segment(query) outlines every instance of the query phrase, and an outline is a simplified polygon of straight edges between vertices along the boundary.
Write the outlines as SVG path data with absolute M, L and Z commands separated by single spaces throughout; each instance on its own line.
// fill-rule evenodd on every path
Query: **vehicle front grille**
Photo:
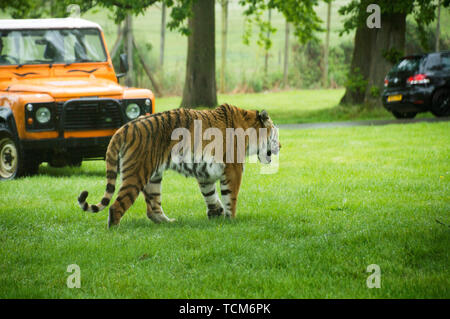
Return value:
M 108 99 L 88 100 L 79 99 L 81 100 L 71 100 L 66 103 L 64 120 L 62 124 L 65 131 L 84 130 L 113 129 L 120 128 L 123 124 L 121 113 L 120 105 L 117 101 Z M 64 102 L 62 102 L 57 104 L 57 119 L 61 118 Z

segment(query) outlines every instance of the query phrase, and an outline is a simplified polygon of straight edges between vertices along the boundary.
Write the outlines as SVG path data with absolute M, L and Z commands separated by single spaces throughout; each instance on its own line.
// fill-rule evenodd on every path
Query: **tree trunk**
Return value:
M 438 0 L 438 8 L 437 19 L 436 34 L 435 51 L 438 52 L 440 48 L 439 49 L 440 33 L 440 18 L 441 0 Z
M 371 57 L 372 53 L 372 38 L 374 38 L 376 34 L 376 29 L 370 29 L 365 25 L 358 27 L 355 34 L 354 48 L 351 65 L 346 86 L 346 91 L 340 102 L 342 104 L 360 104 L 364 102 L 365 91 L 367 86 L 367 79 L 369 78 Z
M 123 31 L 121 25 L 121 23 L 120 22 L 117 26 L 117 37 L 112 49 L 110 52 L 111 61 L 112 60 L 115 58 L 115 57 L 122 42 L 124 32 Z
M 165 37 L 166 19 L 166 7 L 165 3 L 162 4 L 161 23 L 160 42 L 160 65 L 160 69 L 163 70 L 164 58 Z
M 225 85 L 226 63 L 227 41 L 227 36 L 228 14 L 228 0 L 223 0 L 221 1 L 222 9 L 222 46 L 221 67 L 220 86 L 220 90 L 222 93 L 225 92 Z
M 132 39 L 133 46 L 136 51 L 137 55 L 142 66 L 144 70 L 152 84 L 154 90 L 157 96 L 162 96 L 161 91 L 157 82 L 152 75 L 149 67 L 146 63 L 143 56 L 141 55 L 134 39 L 134 36 Z
M 266 47 L 265 57 L 264 72 L 266 76 L 268 72 L 268 65 L 269 55 L 269 51 Z M 271 10 L 269 7 L 268 12 L 268 19 L 269 25 L 271 22 Z M 267 33 L 267 37 L 269 40 L 270 36 L 270 30 L 268 30 Z
M 386 75 L 392 67 L 394 61 L 390 61 L 386 58 L 386 54 L 392 50 L 404 53 L 405 47 L 406 19 L 406 14 L 402 13 L 381 14 L 381 28 L 377 29 L 376 36 L 372 38 L 373 42 L 372 49 L 373 47 L 368 80 L 368 84 L 366 89 L 364 103 L 374 107 L 382 107 L 381 94 L 384 88 L 384 79 Z
M 405 44 L 406 20 L 406 14 L 402 13 L 386 13 L 381 15 L 381 28 L 376 28 L 370 29 L 365 24 L 358 26 L 355 36 L 355 42 L 351 66 L 344 96 L 341 100 L 341 104 L 360 104 L 364 103 L 371 106 L 381 107 L 382 105 L 380 96 L 384 87 L 384 79 L 387 73 L 393 65 L 387 58 L 389 52 L 393 53 L 404 52 Z
M 327 14 L 326 37 L 324 49 L 324 58 L 323 79 L 323 85 L 325 88 L 328 87 L 328 66 L 329 50 L 330 32 L 331 12 L 331 1 L 329 1 L 327 5 Z
M 191 33 L 188 37 L 188 45 L 186 75 L 181 107 L 196 107 L 200 106 L 213 107 L 217 106 L 216 78 L 215 77 L 215 19 L 214 0 L 197 0 L 192 6 L 192 15 L 189 19 L 189 28 Z
M 283 77 L 283 81 L 284 87 L 287 87 L 288 83 L 288 68 L 289 48 L 289 23 L 286 19 L 285 32 L 285 41 L 284 58 Z
M 133 74 L 134 76 L 133 67 L 133 46 L 132 42 L 133 38 L 132 31 L 132 18 L 131 14 L 127 14 L 125 21 L 125 39 L 124 44 L 126 44 L 126 49 L 125 51 L 127 54 L 129 70 L 126 75 L 125 84 L 129 87 L 133 86 Z

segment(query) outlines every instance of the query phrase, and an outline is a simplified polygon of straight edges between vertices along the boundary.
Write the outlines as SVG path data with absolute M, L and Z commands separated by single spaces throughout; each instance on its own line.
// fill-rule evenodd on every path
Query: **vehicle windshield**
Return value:
M 0 65 L 44 64 L 63 63 L 92 62 L 103 62 L 107 60 L 105 50 L 99 30 L 94 28 L 87 29 L 57 29 L 35 30 L 0 30 Z
M 409 58 L 406 58 L 402 60 L 391 69 L 389 73 L 391 75 L 397 73 L 406 73 L 410 74 L 415 73 L 419 71 L 420 65 L 423 60 L 423 57 L 413 57 Z

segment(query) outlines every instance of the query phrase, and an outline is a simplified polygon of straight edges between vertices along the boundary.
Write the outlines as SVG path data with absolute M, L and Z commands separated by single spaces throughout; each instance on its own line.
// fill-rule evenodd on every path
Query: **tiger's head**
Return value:
M 222 116 L 226 119 L 231 113 L 233 117 L 233 124 L 236 130 L 238 129 L 242 129 L 245 136 L 245 155 L 257 155 L 258 160 L 263 164 L 267 164 L 271 163 L 273 155 L 277 155 L 281 147 L 279 140 L 279 133 L 277 128 L 265 110 L 260 111 L 256 110 L 247 110 L 224 104 L 218 108 Z
M 281 147 L 279 140 L 279 135 L 278 128 L 276 127 L 266 111 L 262 110 L 261 112 L 257 112 L 257 116 L 260 123 L 261 127 L 266 129 L 266 134 L 262 134 L 258 133 L 258 146 L 257 151 L 258 159 L 261 163 L 266 164 L 271 163 L 272 159 L 272 155 L 277 155 Z

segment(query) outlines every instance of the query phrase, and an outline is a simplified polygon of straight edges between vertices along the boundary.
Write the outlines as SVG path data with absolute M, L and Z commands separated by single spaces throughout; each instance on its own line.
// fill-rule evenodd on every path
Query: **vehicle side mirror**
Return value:
M 129 69 L 128 60 L 127 54 L 123 53 L 125 54 L 120 54 L 119 58 L 120 60 L 120 71 L 123 73 L 127 73 Z
M 129 69 L 128 60 L 127 54 L 120 54 L 119 58 L 120 62 L 120 67 L 119 65 L 120 71 L 122 73 L 116 74 L 117 79 L 121 78 L 125 76 Z

